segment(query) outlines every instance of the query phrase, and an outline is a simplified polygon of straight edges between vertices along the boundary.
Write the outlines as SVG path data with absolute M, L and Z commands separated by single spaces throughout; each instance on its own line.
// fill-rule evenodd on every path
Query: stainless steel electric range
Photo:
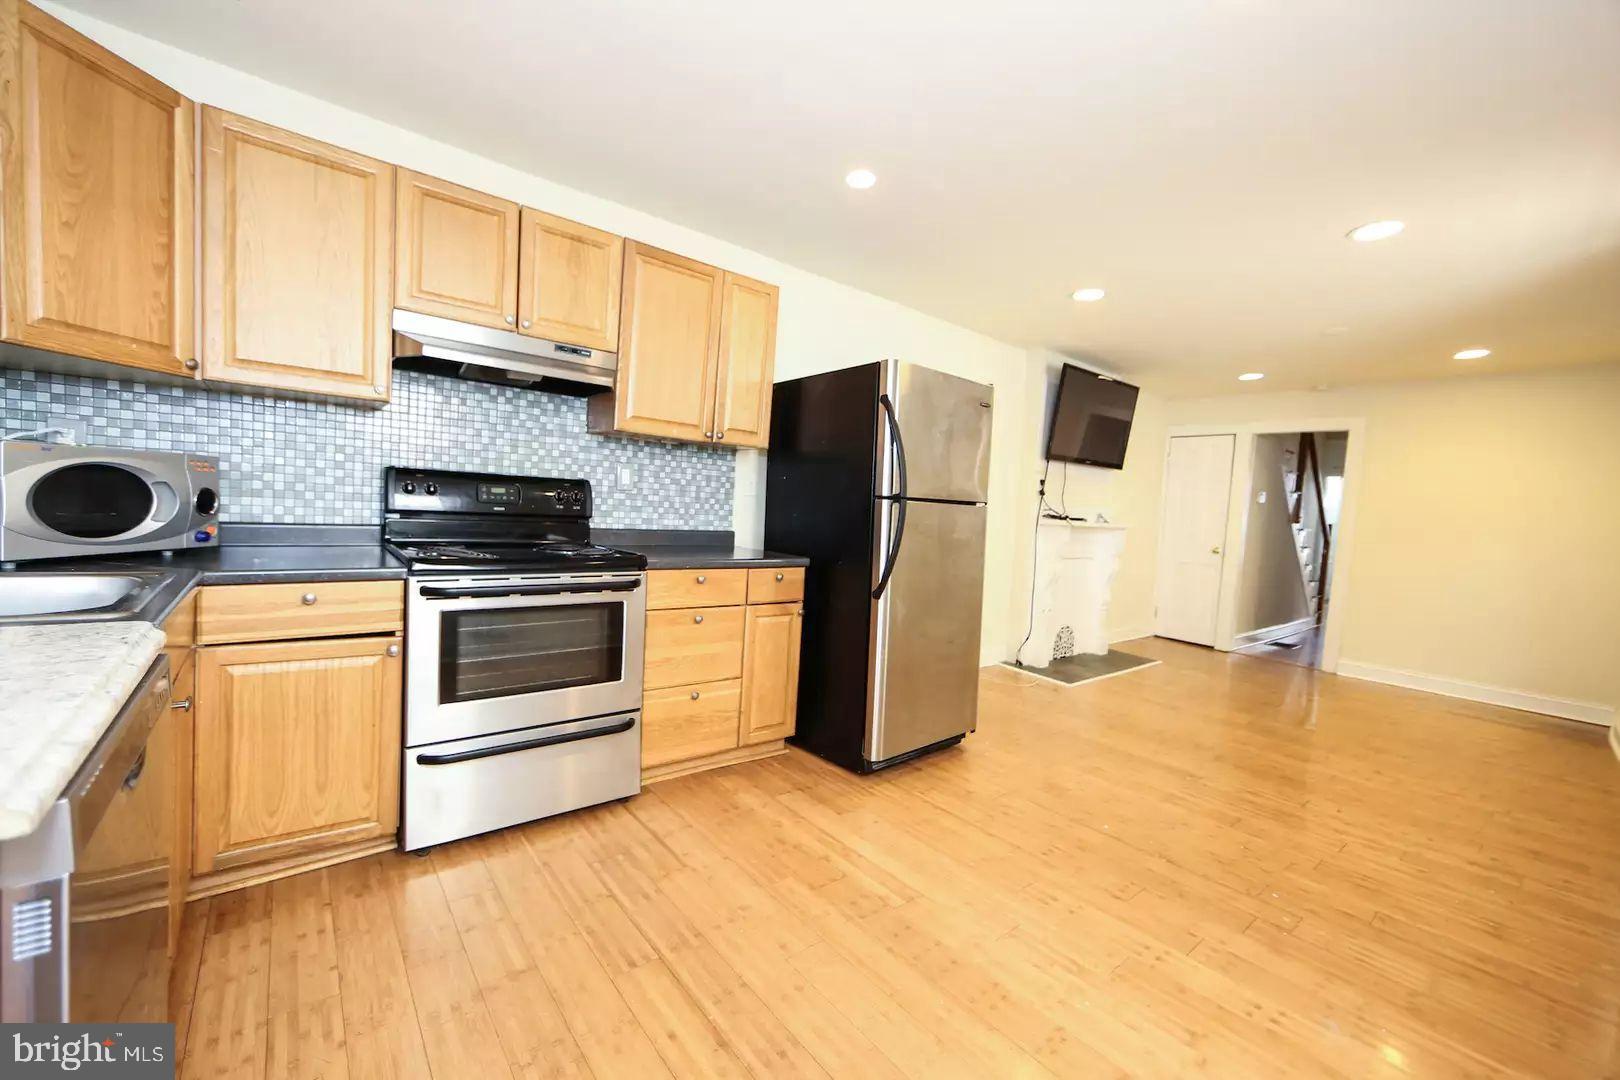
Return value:
M 588 481 L 391 468 L 385 472 L 384 541 L 410 567 L 407 582 L 402 848 L 412 850 L 635 794 L 640 790 L 640 716 L 644 653 L 645 557 L 590 543 L 591 489 Z

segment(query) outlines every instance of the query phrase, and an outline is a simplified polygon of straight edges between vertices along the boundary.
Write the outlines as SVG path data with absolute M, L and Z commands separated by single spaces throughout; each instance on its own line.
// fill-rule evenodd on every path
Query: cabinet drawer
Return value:
M 786 603 L 803 600 L 805 571 L 803 567 L 783 567 L 779 568 L 757 568 L 748 571 L 748 604 Z
M 742 605 L 747 599 L 747 569 L 716 570 L 710 569 L 652 571 L 648 573 L 648 610 L 710 606 Z
M 197 608 L 197 642 L 206 644 L 395 632 L 403 625 L 403 583 L 399 581 L 349 581 L 293 584 L 212 586 L 202 589 Z
M 744 632 L 744 608 L 738 606 L 722 608 L 692 608 L 648 612 L 643 687 L 650 689 L 737 678 L 741 676 Z
M 737 747 L 741 688 L 740 679 L 649 691 L 644 695 L 642 719 L 643 726 L 642 761 L 643 769 L 720 752 Z

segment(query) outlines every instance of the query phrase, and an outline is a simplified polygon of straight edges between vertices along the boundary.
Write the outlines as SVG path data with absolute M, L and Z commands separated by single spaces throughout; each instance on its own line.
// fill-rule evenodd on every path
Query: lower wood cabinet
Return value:
M 785 738 L 794 733 L 795 727 L 803 607 L 797 602 L 781 604 L 751 606 L 747 610 L 744 652 L 746 659 L 743 675 L 739 743 L 746 746 Z
M 644 780 L 652 780 L 782 752 L 783 741 L 795 731 L 804 569 L 702 569 L 650 572 L 647 622 L 642 764 Z M 666 606 L 674 604 L 701 604 L 708 600 L 712 606 Z
M 216 646 L 198 649 L 194 746 L 193 871 L 206 874 L 287 859 L 393 835 L 398 822 L 402 672 L 399 637 L 393 635 Z

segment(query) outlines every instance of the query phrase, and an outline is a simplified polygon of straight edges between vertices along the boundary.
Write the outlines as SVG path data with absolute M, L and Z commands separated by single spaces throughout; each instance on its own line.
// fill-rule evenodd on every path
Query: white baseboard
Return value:
M 1232 652 L 1255 645 L 1267 643 L 1301 633 L 1316 625 L 1315 615 L 1309 615 L 1293 621 L 1262 628 L 1236 635 L 1233 641 Z
M 1551 697 L 1535 693 L 1446 678 L 1348 660 L 1339 660 L 1337 675 L 1393 685 L 1469 700 L 1611 727 L 1612 740 L 1616 708 L 1597 703 Z
M 1155 630 L 1152 626 L 1145 628 L 1132 628 L 1128 630 L 1116 631 L 1110 631 L 1109 641 L 1110 645 L 1122 642 L 1155 636 Z

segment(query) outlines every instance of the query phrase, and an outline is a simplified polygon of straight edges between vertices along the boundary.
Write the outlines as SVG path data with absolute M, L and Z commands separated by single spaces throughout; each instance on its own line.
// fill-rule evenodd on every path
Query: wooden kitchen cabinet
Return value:
M 188 375 L 195 367 L 193 303 L 194 145 L 195 105 L 177 92 L 33 6 L 14 0 L 0 0 L 0 82 L 7 88 L 0 102 L 0 199 L 3 203 L 3 273 L 0 277 L 0 337 L 22 345 L 164 373 Z
M 519 293 L 520 210 L 518 204 L 402 168 L 397 171 L 397 207 L 395 227 L 395 307 L 505 330 L 516 329 Z
M 392 165 L 208 106 L 201 113 L 202 369 L 204 378 L 276 389 L 386 401 L 390 393 L 395 180 Z
M 802 606 L 797 602 L 783 604 L 757 605 L 747 607 L 739 739 L 739 744 L 745 746 L 786 738 L 795 732 L 802 619 Z
M 643 782 L 647 782 L 784 752 L 784 740 L 795 732 L 804 578 L 804 568 L 700 568 L 649 571 L 643 706 Z
M 519 333 L 598 350 L 612 351 L 618 348 L 625 239 L 619 236 L 526 207 L 521 210 L 521 255 L 519 259 Z
M 768 445 L 771 390 L 773 386 L 778 288 L 630 240 L 625 245 L 623 297 L 620 309 L 619 364 L 613 393 L 591 398 L 588 415 L 591 430 L 763 448 Z
M 591 431 L 628 433 L 699 442 L 711 442 L 714 431 L 714 391 L 721 318 L 724 272 L 706 264 L 628 240 L 625 245 L 618 365 L 613 393 L 591 397 L 587 411 Z
M 768 446 L 779 290 L 774 286 L 728 272 L 724 276 L 715 404 L 716 439 L 726 444 L 764 449 Z
M 397 635 L 216 646 L 198 649 L 195 709 L 193 871 L 211 875 L 257 864 L 278 863 L 392 836 L 398 823 L 402 670 Z

